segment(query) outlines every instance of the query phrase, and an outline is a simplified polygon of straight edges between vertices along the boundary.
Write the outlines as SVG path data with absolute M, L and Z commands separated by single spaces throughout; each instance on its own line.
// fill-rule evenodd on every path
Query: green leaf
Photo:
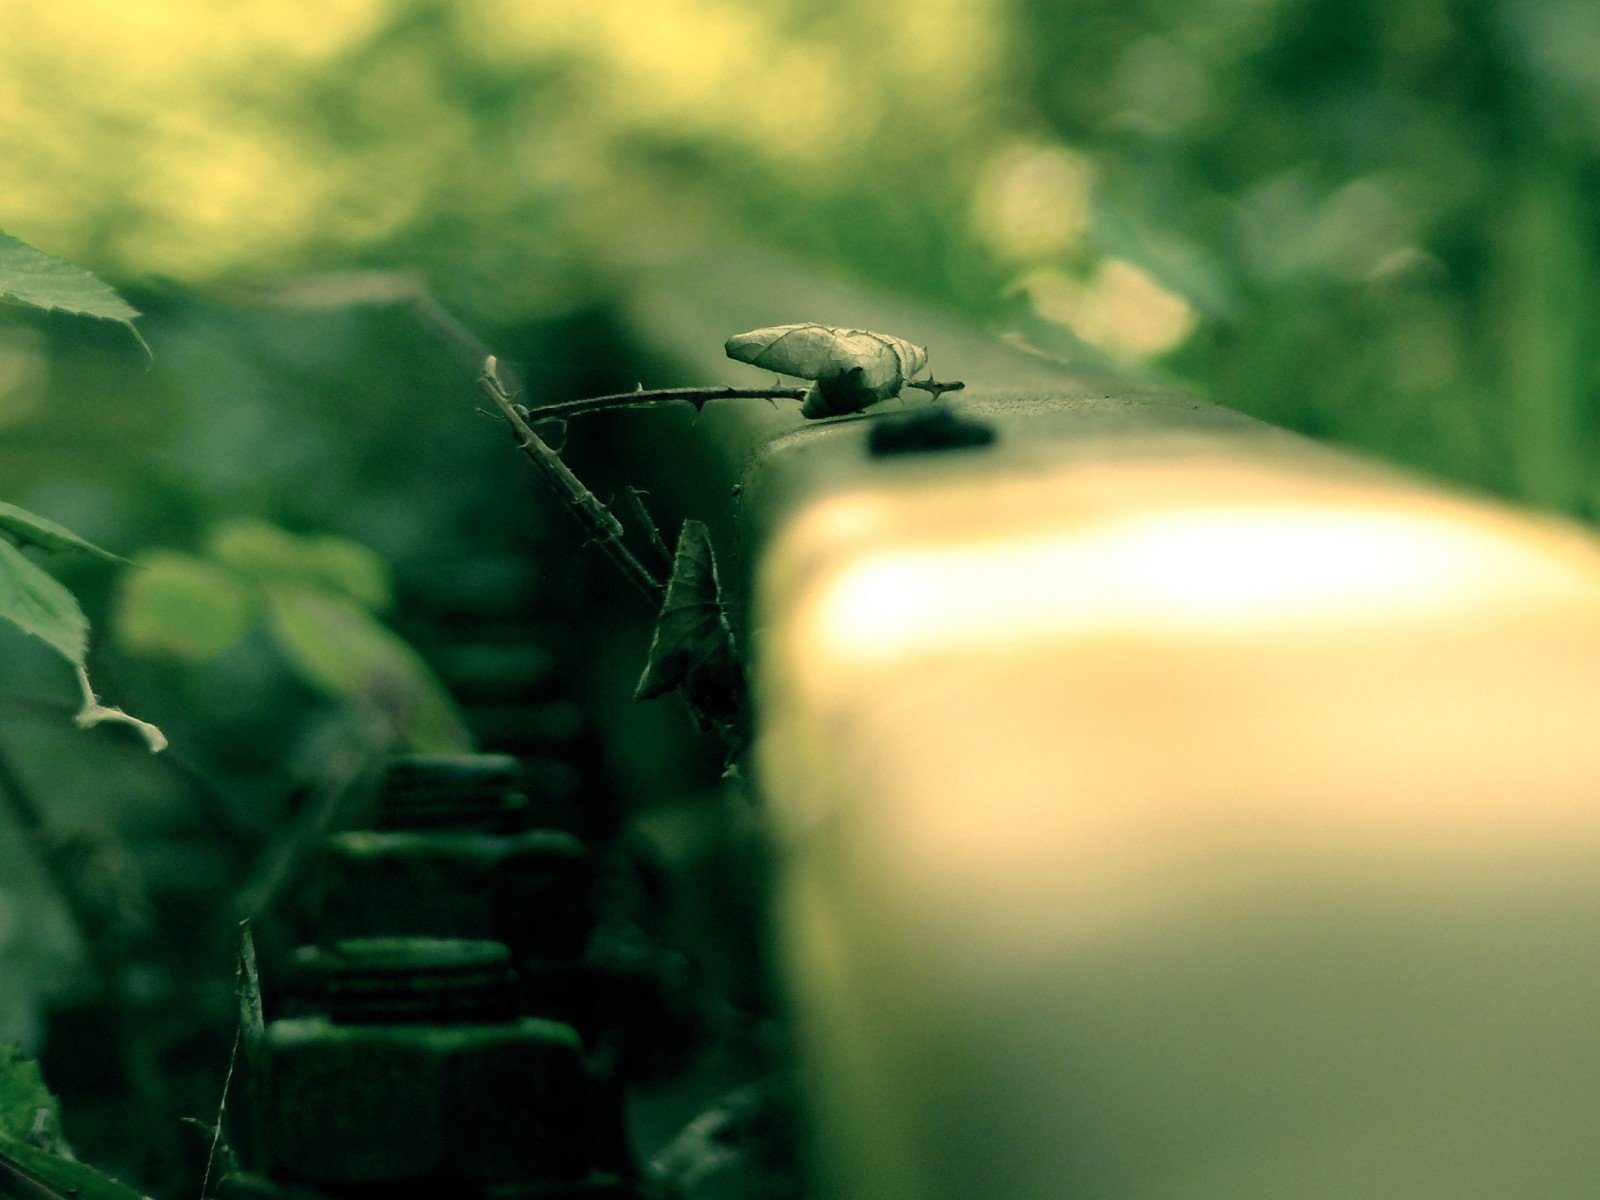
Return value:
M 0 1135 L 48 1149 L 54 1149 L 60 1145 L 60 1118 L 58 1102 L 45 1086 L 38 1065 L 14 1046 L 0 1045 Z
M 88 552 L 113 561 L 121 561 L 119 557 L 89 542 L 63 527 L 14 505 L 0 502 L 0 535 L 19 546 L 34 546 L 49 552 L 70 551 L 74 550 Z
M 651 699 L 676 689 L 682 691 L 703 729 L 737 730 L 744 718 L 745 683 L 731 628 L 722 604 L 714 557 L 707 527 L 700 521 L 687 520 L 682 527 L 670 578 L 644 670 L 635 691 L 635 699 Z
M 241 926 L 237 994 L 240 1034 L 251 1045 L 257 1044 L 264 1033 L 264 1013 L 260 978 L 254 938 L 249 922 L 245 921 Z
M 261 606 L 257 594 L 229 570 L 190 556 L 156 551 L 137 560 L 118 591 L 114 620 L 118 637 L 130 650 L 202 663 L 216 657 L 241 640 L 257 620 Z
M 9 1138 L 0 1137 L 0 1196 L 58 1200 L 148 1200 L 144 1195 L 85 1163 L 43 1150 Z
M 370 611 L 379 612 L 389 609 L 394 603 L 390 569 L 384 558 L 375 551 L 354 541 L 333 536 L 320 536 L 304 539 L 313 574 L 331 588 L 341 592 Z
M 71 593 L 9 541 L 0 537 L 0 618 L 47 643 L 73 666 L 84 703 L 73 721 L 82 729 L 106 722 L 125 724 L 136 728 L 153 753 L 164 749 L 168 742 L 160 730 L 115 708 L 99 704 L 86 672 L 88 622 Z
M 371 611 L 382 611 L 393 604 L 389 566 L 377 552 L 350 540 L 330 535 L 297 536 L 261 520 L 242 519 L 219 524 L 209 539 L 207 549 L 213 558 L 245 576 L 268 586 L 287 585 L 340 593 Z
M 91 272 L 44 252 L 0 231 L 0 296 L 40 309 L 55 310 L 114 321 L 125 326 L 145 345 L 132 323 L 140 314 L 110 287 Z
M 87 646 L 88 623 L 77 602 L 70 592 L 8 540 L 0 539 L 0 618 L 9 621 L 25 632 L 44 641 L 75 666 L 83 667 Z
M 446 753 L 470 750 L 473 742 L 450 694 L 414 650 L 351 600 L 301 588 L 275 588 L 268 595 L 269 627 L 297 673 L 309 684 L 333 698 L 366 702 L 386 714 L 414 752 Z

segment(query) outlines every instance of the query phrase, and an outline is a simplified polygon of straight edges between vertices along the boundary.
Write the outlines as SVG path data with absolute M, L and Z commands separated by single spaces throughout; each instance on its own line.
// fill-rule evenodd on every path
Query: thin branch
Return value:
M 252 1038 L 258 1038 L 261 1028 L 259 983 L 253 939 L 248 919 L 240 922 L 241 934 L 235 988 L 240 1010 L 220 1096 L 214 1125 L 212 1129 L 200 1192 L 200 1200 L 207 1200 L 213 1172 L 222 1143 L 224 1123 L 229 1095 L 247 1029 Z
M 699 411 L 710 401 L 719 399 L 804 400 L 810 390 L 804 387 L 739 388 L 727 387 L 682 387 L 676 388 L 653 389 L 606 395 L 545 405 L 527 410 L 527 420 L 561 419 L 595 412 L 647 407 L 663 402 L 682 401 L 690 403 Z
M 655 521 L 644 504 L 643 497 L 645 493 L 628 485 L 613 502 L 621 504 L 627 516 L 642 529 L 658 566 L 664 571 L 670 573 L 673 561 L 673 553 L 666 543 Z
M 475 335 L 437 301 L 421 276 L 407 271 L 357 270 L 306 275 L 291 280 L 266 291 L 245 291 L 235 294 L 249 302 L 264 303 L 277 307 L 316 310 L 386 307 L 394 306 L 407 308 L 418 321 L 461 355 L 464 361 L 481 362 L 488 351 Z
M 527 421 L 562 420 L 575 416 L 607 411 L 649 407 L 663 402 L 682 401 L 692 404 L 698 412 L 711 400 L 732 399 L 791 400 L 804 401 L 810 393 L 810 387 L 775 386 L 768 388 L 688 387 L 639 390 L 544 405 L 522 411 Z M 941 382 L 930 378 L 922 380 L 906 380 L 903 386 L 930 392 L 936 400 L 945 393 L 965 389 L 962 381 Z
M 664 585 L 623 543 L 624 527 L 614 514 L 579 480 L 559 457 L 535 432 L 517 410 L 497 373 L 495 356 L 488 356 L 478 380 L 481 389 L 496 405 L 515 433 L 520 448 L 564 502 L 567 509 L 585 530 L 597 546 L 654 605 L 659 606 L 664 598 Z

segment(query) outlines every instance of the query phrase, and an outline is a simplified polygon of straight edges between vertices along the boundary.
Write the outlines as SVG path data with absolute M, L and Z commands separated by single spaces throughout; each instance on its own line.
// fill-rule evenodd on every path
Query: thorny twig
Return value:
M 774 386 L 767 388 L 691 387 L 643 389 L 544 405 L 521 411 L 528 421 L 559 420 L 597 412 L 646 407 L 662 402 L 683 401 L 692 404 L 698 412 L 710 401 L 724 399 L 758 399 L 771 401 L 781 399 L 805 401 L 811 392 L 811 387 Z M 902 386 L 927 391 L 937 399 L 946 392 L 963 390 L 965 385 L 960 381 L 942 382 L 930 378 L 921 380 L 906 380 Z
M 209 1146 L 200 1192 L 201 1200 L 206 1200 L 219 1151 L 223 1146 L 223 1127 L 229 1096 L 241 1050 L 248 1034 L 253 1038 L 258 1037 L 261 1025 L 259 980 L 253 938 L 248 919 L 240 922 L 240 949 L 237 966 L 235 989 L 240 1009 L 214 1124 L 210 1132 Z
M 614 499 L 613 503 L 620 504 L 628 517 L 640 527 L 659 567 L 670 575 L 674 556 L 643 501 L 644 492 L 629 485 Z
M 964 381 L 956 380 L 941 382 L 930 378 L 921 380 L 907 380 L 902 386 L 929 392 L 936 401 L 946 392 L 961 391 L 965 389 Z
M 721 399 L 804 400 L 810 388 L 777 386 L 768 388 L 688 387 L 637 390 L 545 405 L 527 410 L 528 420 L 561 419 L 594 412 L 650 406 L 663 401 L 686 401 L 700 411 L 711 400 Z
M 664 584 L 623 542 L 625 531 L 621 522 L 573 473 L 559 457 L 537 434 L 519 412 L 498 376 L 496 358 L 491 355 L 485 359 L 478 381 L 480 387 L 494 403 L 511 426 L 523 452 L 564 501 L 567 509 L 584 528 L 592 540 L 654 605 L 660 606 L 665 594 Z

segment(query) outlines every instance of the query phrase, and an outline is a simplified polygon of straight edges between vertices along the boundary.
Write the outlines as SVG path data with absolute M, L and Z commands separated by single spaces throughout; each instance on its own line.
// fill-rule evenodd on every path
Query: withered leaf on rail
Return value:
M 766 327 L 732 337 L 725 344 L 726 353 L 733 359 L 814 381 L 803 397 L 802 414 L 812 419 L 852 414 L 899 395 L 908 387 L 926 391 L 935 398 L 965 388 L 960 380 L 938 381 L 930 375 L 919 379 L 914 374 L 928 365 L 927 349 L 889 334 L 808 323 Z
M 888 334 L 809 323 L 800 323 L 763 328 L 734 336 L 724 346 L 730 358 L 784 374 L 815 381 L 816 385 L 801 409 L 808 418 L 852 413 L 897 395 L 927 363 L 927 349 Z
M 680 689 L 702 728 L 726 733 L 738 727 L 743 718 L 745 687 L 743 673 L 721 597 L 715 562 L 708 530 L 701 521 L 687 520 L 682 527 L 666 592 L 643 673 L 635 690 L 636 699 L 649 699 Z

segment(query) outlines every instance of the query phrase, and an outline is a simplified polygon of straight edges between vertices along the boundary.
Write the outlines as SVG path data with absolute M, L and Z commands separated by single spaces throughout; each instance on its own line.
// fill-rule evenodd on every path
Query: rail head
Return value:
M 681 280 L 658 327 L 691 359 L 705 334 L 810 317 L 885 329 L 928 345 L 941 373 L 967 379 L 968 391 L 940 402 L 995 435 L 982 445 L 875 455 L 871 419 L 808 427 L 781 410 L 707 411 L 694 433 L 742 496 L 738 516 L 757 680 L 760 778 L 781 846 L 776 918 L 812 1094 L 821 1168 L 842 1194 L 920 1200 L 949 1197 L 1399 1195 L 1573 1194 L 1584 1180 L 1600 1083 L 1554 1066 L 1600 1056 L 1600 1031 L 1584 1015 L 1600 997 L 1600 806 L 1600 558 L 1589 535 L 1348 458 L 1190 398 L 1147 388 L 1098 386 L 910 312 L 877 309 L 820 285 L 776 286 L 769 271 L 704 298 Z

